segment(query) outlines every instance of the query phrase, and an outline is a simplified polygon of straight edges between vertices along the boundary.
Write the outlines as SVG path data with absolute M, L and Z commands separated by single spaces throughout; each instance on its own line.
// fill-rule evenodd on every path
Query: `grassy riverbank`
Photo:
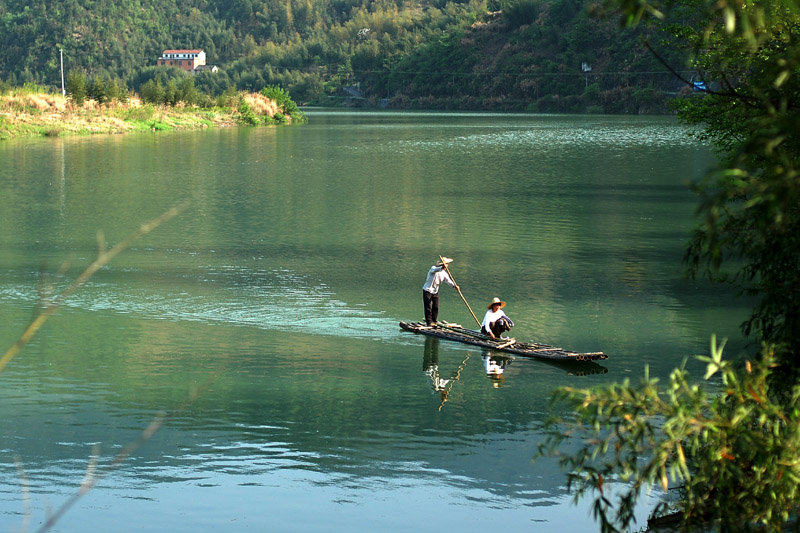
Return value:
M 203 108 L 187 106 L 156 106 L 142 102 L 138 97 L 131 97 L 125 102 L 115 101 L 101 105 L 91 99 L 79 107 L 62 95 L 16 89 L 0 95 L 0 140 L 18 137 L 105 134 L 116 134 L 140 131 L 155 131 L 225 127 L 240 124 L 275 124 L 292 121 L 290 116 L 281 114 L 275 102 L 258 93 L 240 93 L 231 99 L 230 106 Z

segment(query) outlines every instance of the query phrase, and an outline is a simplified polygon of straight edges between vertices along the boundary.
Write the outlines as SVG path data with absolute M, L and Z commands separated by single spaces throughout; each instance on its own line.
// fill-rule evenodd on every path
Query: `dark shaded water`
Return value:
M 94 257 L 98 228 L 115 244 L 144 221 L 189 198 L 189 210 L 134 245 L 81 289 L 0 376 L 0 529 L 35 528 L 79 487 L 96 444 L 103 468 L 161 412 L 174 410 L 199 390 L 199 395 L 63 517 L 57 531 L 220 531 L 438 531 L 444 527 L 473 532 L 493 526 L 539 530 L 585 531 L 595 529 L 585 503 L 574 508 L 564 490 L 564 474 L 551 460 L 532 463 L 552 389 L 562 385 L 587 386 L 651 373 L 664 378 L 685 357 L 705 351 L 711 333 L 735 337 L 744 313 L 728 296 L 683 282 L 681 258 L 696 201 L 685 185 L 712 164 L 712 156 L 669 117 L 609 117 L 402 113 L 351 113 L 310 110 L 308 126 L 107 137 L 11 141 L 0 144 L 0 347 L 10 347 L 33 314 L 42 262 L 55 285 L 64 287 Z M 401 332 L 398 321 L 421 319 L 421 285 L 438 253 L 456 258 L 451 270 L 478 314 L 495 295 L 507 300 L 516 338 L 611 354 L 594 373 L 519 358 L 510 362 L 501 381 L 488 379 L 480 350 Z M 454 290 L 445 287 L 440 318 L 469 325 L 473 320 Z

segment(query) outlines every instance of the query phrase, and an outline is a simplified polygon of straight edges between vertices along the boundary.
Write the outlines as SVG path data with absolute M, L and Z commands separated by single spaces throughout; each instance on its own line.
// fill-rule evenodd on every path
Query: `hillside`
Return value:
M 541 2 L 529 11 L 496 12 L 488 14 L 466 28 L 453 30 L 433 42 L 419 46 L 389 67 L 388 77 L 376 72 L 367 85 L 372 96 L 387 94 L 391 107 L 427 107 L 465 109 L 519 110 L 553 112 L 658 113 L 669 111 L 665 100 L 683 90 L 682 84 L 641 44 L 644 38 L 653 39 L 641 30 L 624 32 L 613 19 L 589 19 L 584 6 L 574 1 L 571 5 Z M 673 50 L 666 49 L 659 52 L 679 66 L 682 62 Z
M 59 50 L 63 50 L 65 72 L 77 70 L 90 77 L 117 80 L 136 92 L 151 79 L 167 80 L 187 75 L 175 68 L 154 66 L 163 49 L 202 49 L 220 72 L 197 74 L 194 82 L 200 90 L 215 96 L 231 89 L 257 91 L 268 85 L 281 85 L 300 103 L 467 109 L 502 109 L 551 111 L 664 112 L 664 99 L 680 89 L 666 69 L 640 45 L 642 35 L 620 31 L 615 20 L 589 18 L 590 0 L 470 0 L 466 1 L 348 0 L 99 0 L 0 0 L 0 78 L 15 87 L 31 82 L 58 88 L 61 81 Z M 668 48 L 670 63 L 680 69 L 682 61 Z

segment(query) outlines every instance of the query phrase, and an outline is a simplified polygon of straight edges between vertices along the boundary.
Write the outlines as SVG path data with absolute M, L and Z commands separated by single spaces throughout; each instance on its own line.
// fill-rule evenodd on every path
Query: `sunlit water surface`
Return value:
M 311 110 L 305 126 L 0 142 L 0 342 L 4 353 L 33 316 L 40 293 L 65 288 L 96 255 L 98 229 L 112 245 L 168 208 L 190 199 L 189 209 L 132 246 L 75 293 L 0 376 L 0 530 L 36 529 L 77 491 L 96 456 L 97 484 L 58 520 L 55 531 L 482 531 L 491 528 L 573 532 L 596 529 L 586 501 L 573 507 L 560 467 L 550 458 L 533 462 L 554 387 L 595 385 L 650 374 L 665 378 L 684 358 L 706 351 L 711 333 L 732 338 L 733 353 L 743 345 L 736 332 L 745 307 L 717 289 L 684 283 L 681 260 L 697 201 L 686 186 L 714 163 L 711 154 L 670 117 L 622 117 L 351 112 Z M 471 307 L 480 317 L 493 296 L 507 300 L 515 338 L 610 354 L 608 360 L 588 368 L 561 367 L 520 358 L 508 362 L 501 380 L 488 379 L 481 350 L 401 332 L 398 321 L 422 319 L 421 286 L 438 253 L 455 258 L 451 268 Z M 443 289 L 441 318 L 467 325 L 475 323 L 455 290 Z M 165 412 L 169 416 L 150 440 L 126 454 L 145 428 Z M 639 509 L 640 526 L 652 501 Z M 126 459 L 109 471 L 119 453 Z

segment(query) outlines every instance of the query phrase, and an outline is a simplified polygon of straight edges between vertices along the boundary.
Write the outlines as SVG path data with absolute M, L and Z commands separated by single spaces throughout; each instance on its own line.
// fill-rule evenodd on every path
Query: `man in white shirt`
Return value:
M 481 324 L 481 332 L 493 338 L 499 338 L 504 331 L 509 331 L 514 324 L 502 310 L 507 303 L 495 297 L 487 307 L 487 311 Z
M 423 298 L 425 321 L 428 326 L 435 325 L 438 319 L 439 301 L 439 297 L 438 293 L 440 284 L 444 281 L 458 290 L 458 287 L 447 272 L 446 265 L 454 261 L 451 258 L 443 257 L 432 266 L 428 272 L 425 284 L 423 286 Z

